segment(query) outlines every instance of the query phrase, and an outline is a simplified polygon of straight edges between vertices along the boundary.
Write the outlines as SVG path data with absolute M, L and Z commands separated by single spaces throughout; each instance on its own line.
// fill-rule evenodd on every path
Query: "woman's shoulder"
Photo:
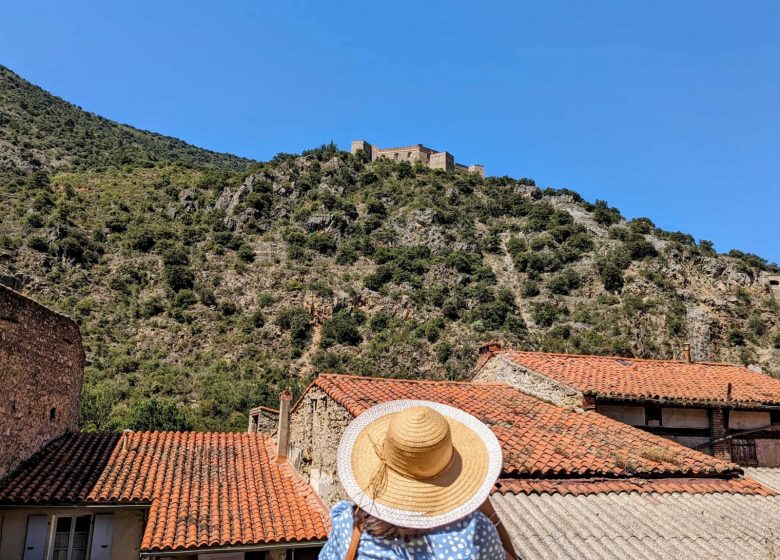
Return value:
M 334 528 L 338 526 L 343 528 L 344 525 L 348 524 L 351 531 L 353 520 L 353 514 L 354 504 L 349 501 L 340 501 L 333 506 L 330 512 L 331 523 Z

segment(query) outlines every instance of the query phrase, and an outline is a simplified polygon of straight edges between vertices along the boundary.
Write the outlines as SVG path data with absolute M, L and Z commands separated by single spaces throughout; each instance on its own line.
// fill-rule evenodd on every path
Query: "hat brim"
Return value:
M 492 431 L 478 419 L 460 409 L 434 402 L 417 400 L 398 400 L 379 404 L 367 410 L 351 422 L 343 434 L 338 452 L 338 472 L 340 480 L 348 495 L 362 509 L 378 518 L 400 527 L 426 529 L 448 524 L 473 512 L 487 499 L 500 473 L 502 462 L 501 446 Z M 454 456 L 447 468 L 436 477 L 420 480 L 404 476 L 388 468 L 382 484 L 382 491 L 375 497 L 376 491 L 370 487 L 369 480 L 380 464 L 376 438 L 370 435 L 383 434 L 392 414 L 416 406 L 427 406 L 442 414 L 450 424 L 453 440 Z

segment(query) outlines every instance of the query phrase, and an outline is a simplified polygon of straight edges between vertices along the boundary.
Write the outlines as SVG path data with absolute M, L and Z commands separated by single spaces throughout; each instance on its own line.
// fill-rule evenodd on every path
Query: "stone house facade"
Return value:
M 330 506 L 347 497 L 338 479 L 337 472 L 337 451 L 342 432 L 353 418 L 345 407 L 328 396 L 323 389 L 312 385 L 296 404 L 291 412 L 290 421 L 290 434 L 288 458 L 295 469 L 310 485 L 325 503 Z
M 355 154 L 362 150 L 371 161 L 381 158 L 386 158 L 397 162 L 405 161 L 413 164 L 418 161 L 423 165 L 432 169 L 441 169 L 449 172 L 466 173 L 473 173 L 483 177 L 485 176 L 484 166 L 477 164 L 467 166 L 456 162 L 452 154 L 445 151 L 438 151 L 419 144 L 407 146 L 388 148 L 380 148 L 364 140 L 354 140 L 351 144 L 351 153 Z
M 743 466 L 780 467 L 780 380 L 734 365 L 691 361 L 689 352 L 684 352 L 685 360 L 646 360 L 631 358 L 588 356 L 504 350 L 491 342 L 480 349 L 474 382 L 504 382 L 540 399 L 562 406 L 594 410 L 606 416 L 697 450 L 733 461 Z
M 46 444 L 77 427 L 85 357 L 78 326 L 74 321 L 0 284 L 0 396 L 0 479 Z

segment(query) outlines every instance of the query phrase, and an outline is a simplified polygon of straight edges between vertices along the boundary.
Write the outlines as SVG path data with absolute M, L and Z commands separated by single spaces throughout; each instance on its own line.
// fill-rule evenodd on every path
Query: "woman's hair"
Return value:
M 399 527 L 371 515 L 355 505 L 354 518 L 357 523 L 362 524 L 365 530 L 373 536 L 384 538 L 398 538 L 409 539 L 417 537 L 428 532 L 427 530 Z

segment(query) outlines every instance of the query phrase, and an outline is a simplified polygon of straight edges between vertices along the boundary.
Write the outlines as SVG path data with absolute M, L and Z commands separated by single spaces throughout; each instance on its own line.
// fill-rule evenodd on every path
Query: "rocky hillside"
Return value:
M 245 169 L 250 161 L 227 154 L 220 154 L 192 146 L 178 139 L 140 130 L 102 118 L 61 99 L 24 80 L 7 68 L 0 65 L 0 169 L 27 172 L 42 170 L 110 168 L 125 165 L 150 165 L 159 161 L 176 161 L 181 164 L 234 170 Z
M 369 163 L 330 145 L 299 155 L 283 155 L 245 170 L 212 161 L 207 166 L 174 153 L 120 166 L 94 165 L 80 156 L 65 168 L 41 166 L 35 173 L 13 163 L 15 173 L 0 183 L 0 280 L 79 320 L 89 357 L 83 416 L 84 429 L 109 429 L 142 425 L 152 416 L 166 426 L 191 426 L 202 429 L 245 429 L 245 410 L 257 404 L 274 405 L 281 387 L 299 391 L 317 370 L 360 374 L 461 379 L 471 374 L 479 341 L 495 338 L 518 348 L 649 357 L 680 357 L 683 342 L 691 341 L 695 359 L 732 361 L 756 365 L 771 374 L 780 374 L 780 323 L 777 305 L 763 286 L 760 274 L 776 267 L 749 253 L 716 254 L 710 243 L 656 228 L 648 218 L 627 221 L 605 202 L 587 203 L 574 192 L 537 188 L 531 180 L 455 175 L 388 161 Z M 17 143 L 42 127 L 17 129 Z

